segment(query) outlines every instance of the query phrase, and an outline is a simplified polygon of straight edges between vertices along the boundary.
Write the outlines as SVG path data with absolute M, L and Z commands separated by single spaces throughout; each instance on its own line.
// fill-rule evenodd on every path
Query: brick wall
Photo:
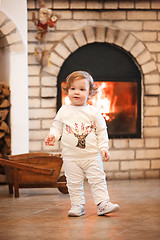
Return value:
M 0 11 L 0 39 L 1 37 L 0 44 L 0 50 L 3 51 L 7 48 L 8 48 L 11 53 L 15 53 L 24 51 L 25 48 L 23 43 L 19 32 L 15 24 L 4 12 Z
M 160 71 L 160 23 L 159 25 L 160 16 L 159 12 L 160 6 L 160 2 L 152 0 L 144 1 L 86 1 L 57 1 L 46 0 L 46 6 L 53 9 L 54 14 L 59 16 L 56 30 L 49 29 L 46 40 L 46 48 L 51 50 L 51 54 L 50 59 L 51 63 L 49 67 L 41 67 L 35 60 L 34 52 L 38 42 L 35 38 L 36 28 L 31 19 L 32 10 L 38 13 L 39 4 L 35 1 L 28 0 L 28 54 L 29 86 L 29 105 L 30 127 L 30 151 L 60 152 L 60 142 L 53 148 L 44 146 L 44 139 L 48 132 L 49 128 L 56 113 L 56 96 L 57 92 L 56 87 L 58 74 L 62 65 L 67 57 L 81 46 L 94 42 L 106 42 L 113 43 L 123 48 L 131 54 L 137 62 L 142 72 L 142 135 L 141 139 L 114 139 L 110 140 L 110 146 L 111 160 L 103 165 L 109 179 L 115 179 L 160 178 L 160 79 L 159 75 Z

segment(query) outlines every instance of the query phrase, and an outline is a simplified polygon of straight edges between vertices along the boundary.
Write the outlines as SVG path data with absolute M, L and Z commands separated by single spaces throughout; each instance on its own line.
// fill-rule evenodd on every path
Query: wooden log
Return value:
M 4 139 L 2 137 L 0 140 L 0 148 L 4 143 Z
M 0 93 L 0 100 L 4 99 L 6 97 Z
M 9 112 L 9 110 L 7 109 L 3 109 L 5 110 L 0 110 L 0 122 L 4 121 L 6 118 Z
M 6 97 L 9 97 L 10 95 L 10 90 L 8 85 L 3 82 L 0 82 L 0 95 L 2 95 Z
M 9 128 L 6 122 L 2 121 L 0 124 L 0 130 L 6 132 L 4 133 L 9 133 L 9 131 L 10 133 Z
M 7 133 L 4 137 L 5 142 L 8 147 L 10 148 L 11 146 L 11 139 L 10 135 L 7 135 Z
M 10 92 L 9 88 L 3 88 L 2 92 L 5 97 L 9 97 L 10 96 Z
M 9 148 L 5 142 L 4 143 L 3 145 L 2 145 L 0 150 L 3 155 L 6 154 L 4 155 L 9 155 L 11 152 L 10 146 Z
M 4 108 L 8 108 L 10 105 L 10 101 L 7 99 L 3 99 L 0 104 L 0 109 Z
M 0 139 L 4 137 L 5 133 L 6 132 L 0 131 Z
M 10 103 L 9 97 L 10 95 L 10 91 L 9 87 L 6 83 L 2 82 L 0 82 L 0 151 L 1 155 L 7 154 L 5 155 L 7 155 L 11 153 L 11 144 L 10 133 L 10 129 L 8 125 L 8 117 L 9 109 L 11 104 Z

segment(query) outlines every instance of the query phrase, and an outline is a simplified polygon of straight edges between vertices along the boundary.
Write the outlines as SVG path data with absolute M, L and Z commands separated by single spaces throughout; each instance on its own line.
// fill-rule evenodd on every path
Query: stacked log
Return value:
M 9 123 L 9 119 L 10 101 L 10 91 L 9 86 L 2 82 L 0 82 L 0 157 L 4 155 L 7 155 L 11 153 L 11 141 Z M 3 173 L 3 169 L 1 165 L 0 168 L 0 174 Z

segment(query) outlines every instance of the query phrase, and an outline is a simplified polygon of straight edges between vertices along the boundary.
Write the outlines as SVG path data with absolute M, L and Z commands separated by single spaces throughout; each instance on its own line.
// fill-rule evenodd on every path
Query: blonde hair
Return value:
M 92 77 L 88 72 L 84 71 L 75 71 L 73 72 L 66 77 L 66 85 L 62 84 L 62 89 L 66 95 L 67 93 L 68 95 L 68 91 L 70 87 L 74 80 L 79 80 L 84 79 L 88 80 L 89 84 L 89 93 L 92 97 L 93 96 L 97 93 L 98 88 L 95 85 Z

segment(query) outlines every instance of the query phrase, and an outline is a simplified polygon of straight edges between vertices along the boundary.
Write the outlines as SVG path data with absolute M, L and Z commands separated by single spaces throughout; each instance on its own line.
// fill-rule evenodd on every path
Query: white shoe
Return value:
M 85 209 L 83 204 L 79 205 L 72 205 L 71 209 L 68 211 L 68 216 L 76 217 L 80 217 L 80 216 L 85 214 Z
M 100 215 L 98 216 L 102 215 L 115 212 L 118 211 L 119 211 L 120 208 L 118 204 L 114 204 L 110 202 L 104 202 L 100 203 L 97 207 L 97 215 Z

